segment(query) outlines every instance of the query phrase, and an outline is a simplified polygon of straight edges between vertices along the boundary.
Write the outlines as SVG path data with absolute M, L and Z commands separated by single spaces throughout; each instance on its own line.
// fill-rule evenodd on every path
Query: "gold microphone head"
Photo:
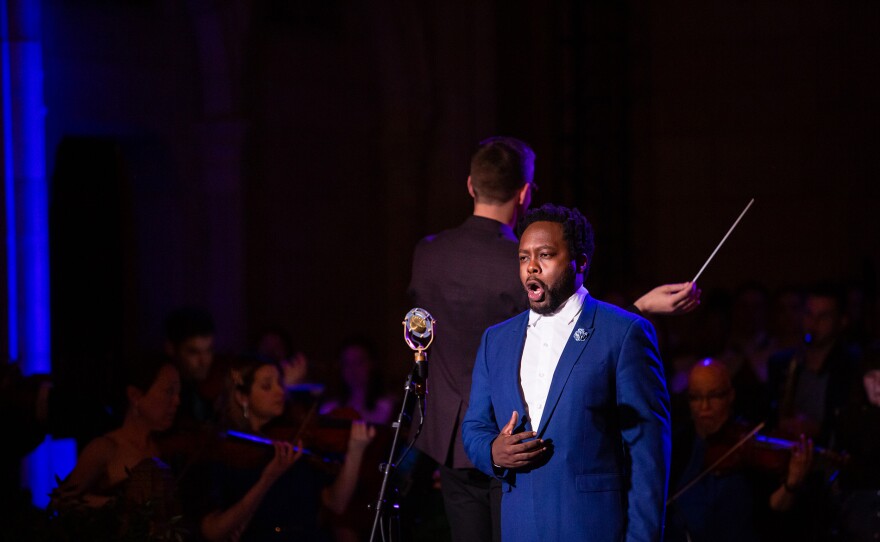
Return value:
M 416 333 L 420 334 L 424 333 L 427 329 L 427 325 L 424 318 L 418 315 L 413 315 L 410 321 L 411 330 Z
M 416 350 L 423 350 L 428 348 L 433 340 L 433 335 L 435 320 L 425 309 L 419 308 L 414 308 L 408 312 L 403 321 L 404 335 L 404 339 L 411 349 Z

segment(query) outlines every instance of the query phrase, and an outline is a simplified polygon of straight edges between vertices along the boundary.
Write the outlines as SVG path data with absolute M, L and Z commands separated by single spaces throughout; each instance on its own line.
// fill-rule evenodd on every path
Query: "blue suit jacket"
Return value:
M 505 542 L 542 540 L 655 541 L 661 540 L 671 447 L 668 397 L 653 326 L 642 318 L 587 296 L 581 314 L 560 358 L 551 383 L 541 424 L 536 430 L 528 420 L 519 382 L 519 369 L 528 320 L 528 311 L 486 330 L 475 362 L 469 407 L 462 426 L 465 451 L 478 469 L 502 479 L 502 537 Z M 535 430 L 550 446 L 539 462 L 525 469 L 505 470 L 493 468 L 490 446 L 515 409 L 521 416 L 516 432 Z

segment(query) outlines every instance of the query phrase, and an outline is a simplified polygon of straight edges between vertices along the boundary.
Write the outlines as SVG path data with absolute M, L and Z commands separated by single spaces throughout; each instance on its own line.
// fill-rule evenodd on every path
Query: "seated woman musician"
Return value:
M 285 440 L 272 440 L 272 448 L 244 439 L 223 438 L 214 449 L 210 461 L 212 485 L 208 510 L 200 522 L 201 534 L 208 540 L 315 540 L 321 537 L 318 521 L 321 505 L 339 513 L 347 506 L 354 491 L 364 451 L 376 432 L 362 422 L 353 422 L 344 461 L 335 478 L 303 457 L 302 442 L 294 444 Z M 270 360 L 256 357 L 243 357 L 233 366 L 226 413 L 227 435 L 242 434 L 265 438 L 269 423 L 282 415 L 285 405 L 285 394 L 280 367 Z
M 157 459 L 159 452 L 155 439 L 155 433 L 166 430 L 172 425 L 180 400 L 180 377 L 177 369 L 170 360 L 158 355 L 146 355 L 131 363 L 126 371 L 125 384 L 126 409 L 122 426 L 93 440 L 83 449 L 72 472 L 54 492 L 52 505 L 62 513 L 73 508 L 98 508 L 128 500 L 129 504 L 157 506 L 160 502 L 168 505 L 167 514 L 176 513 L 173 477 L 167 467 Z
M 724 364 L 716 360 L 706 359 L 696 364 L 689 373 L 687 392 L 691 421 L 674 428 L 673 455 L 666 535 L 666 541 L 747 541 L 760 539 L 760 532 L 774 512 L 783 512 L 791 508 L 810 468 L 813 458 L 813 443 L 802 436 L 800 441 L 788 443 L 785 449 L 767 449 L 758 444 L 760 437 L 751 435 L 751 427 L 732 419 L 731 412 L 735 395 L 728 370 Z

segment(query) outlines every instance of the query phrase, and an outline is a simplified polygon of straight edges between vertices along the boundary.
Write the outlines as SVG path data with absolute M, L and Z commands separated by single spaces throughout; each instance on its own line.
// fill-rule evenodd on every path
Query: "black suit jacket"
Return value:
M 854 348 L 839 340 L 829 353 L 819 373 L 828 374 L 828 379 L 825 395 L 824 416 L 821 422 L 820 434 L 813 438 L 818 445 L 827 446 L 831 439 L 838 411 L 848 402 L 852 392 L 859 354 Z M 804 370 L 803 357 L 803 349 L 789 349 L 778 352 L 770 357 L 768 364 L 768 381 L 771 415 L 769 420 L 771 428 L 777 426 L 782 415 L 781 411 L 786 394 L 786 383 L 789 371 L 794 370 L 794 383 L 796 387 Z
M 429 311 L 436 320 L 434 343 L 429 351 L 429 366 L 424 427 L 416 446 L 440 464 L 456 468 L 473 468 L 465 453 L 461 437 L 461 421 L 468 407 L 474 362 L 482 334 L 486 328 L 512 317 L 528 308 L 527 298 L 520 281 L 517 262 L 518 240 L 509 226 L 487 218 L 471 216 L 461 226 L 422 239 L 416 247 L 409 293 L 414 304 Z

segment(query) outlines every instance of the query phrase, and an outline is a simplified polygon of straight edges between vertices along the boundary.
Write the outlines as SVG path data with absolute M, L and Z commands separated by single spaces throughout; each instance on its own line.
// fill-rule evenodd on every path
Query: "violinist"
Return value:
M 228 440 L 219 442 L 212 461 L 212 503 L 201 521 L 201 533 L 208 540 L 314 540 L 319 538 L 318 516 L 321 505 L 339 514 L 347 506 L 355 487 L 364 450 L 375 435 L 375 430 L 356 420 L 352 424 L 345 461 L 335 479 L 301 459 L 301 445 L 276 440 L 271 451 L 254 461 L 253 447 L 258 445 L 247 442 L 237 443 Z M 240 359 L 231 372 L 231 385 L 227 396 L 226 425 L 230 428 L 261 436 L 268 423 L 284 412 L 285 396 L 281 371 L 278 365 L 266 359 L 250 357 Z
M 130 537 L 141 525 L 134 521 L 149 517 L 150 529 L 159 536 L 176 535 L 171 519 L 177 512 L 177 497 L 169 468 L 157 459 L 160 451 L 154 436 L 172 425 L 179 403 L 180 379 L 177 368 L 163 356 L 146 354 L 129 363 L 126 372 L 124 395 L 126 404 L 124 419 L 120 427 L 93 440 L 83 449 L 72 472 L 52 494 L 52 507 L 58 511 L 62 520 L 60 524 L 77 531 L 74 538 L 91 539 L 113 539 Z
M 807 291 L 803 315 L 803 344 L 797 348 L 776 354 L 769 360 L 768 386 L 771 398 L 771 411 L 770 422 L 778 435 L 788 439 L 804 433 L 822 447 L 834 443 L 831 437 L 835 434 L 836 413 L 849 402 L 859 357 L 856 349 L 846 343 L 843 336 L 848 324 L 845 312 L 845 300 L 841 289 L 833 285 L 819 284 Z M 815 470 L 806 480 L 797 508 L 785 518 L 785 531 L 803 542 L 828 539 L 834 526 L 833 504 L 828 482 L 834 475 L 833 469 Z
M 768 362 L 768 385 L 771 398 L 772 422 L 781 433 L 792 439 L 802 433 L 813 438 L 820 446 L 829 444 L 835 418 L 835 413 L 847 403 L 852 389 L 852 382 L 858 358 L 857 352 L 843 341 L 842 337 L 847 325 L 843 296 L 839 289 L 828 285 L 817 285 L 810 289 L 805 300 L 803 316 L 803 344 L 797 348 L 775 353 Z
M 696 364 L 689 373 L 687 395 L 691 421 L 677 428 L 673 448 L 672 473 L 666 536 L 666 541 L 747 541 L 760 540 L 774 513 L 789 510 L 794 504 L 812 461 L 813 449 L 811 441 L 802 439 L 786 452 L 782 472 L 772 472 L 773 465 L 763 465 L 760 456 L 748 441 L 729 456 L 729 460 L 719 463 L 715 461 L 737 445 L 748 432 L 730 416 L 735 396 L 728 368 L 718 360 L 706 359 Z
M 362 337 L 353 337 L 343 342 L 338 354 L 339 376 L 338 392 L 321 404 L 320 413 L 329 419 L 350 418 L 360 419 L 380 427 L 389 427 L 395 413 L 396 400 L 383 391 L 383 379 L 376 349 L 369 339 Z M 382 473 L 374 466 L 382 461 L 390 444 L 390 432 L 380 432 L 366 452 L 366 460 L 362 466 L 356 491 L 347 510 L 332 517 L 334 539 L 338 542 L 352 542 L 362 539 L 364 534 L 370 531 L 375 513 L 367 506 L 373 502 L 381 487 Z

